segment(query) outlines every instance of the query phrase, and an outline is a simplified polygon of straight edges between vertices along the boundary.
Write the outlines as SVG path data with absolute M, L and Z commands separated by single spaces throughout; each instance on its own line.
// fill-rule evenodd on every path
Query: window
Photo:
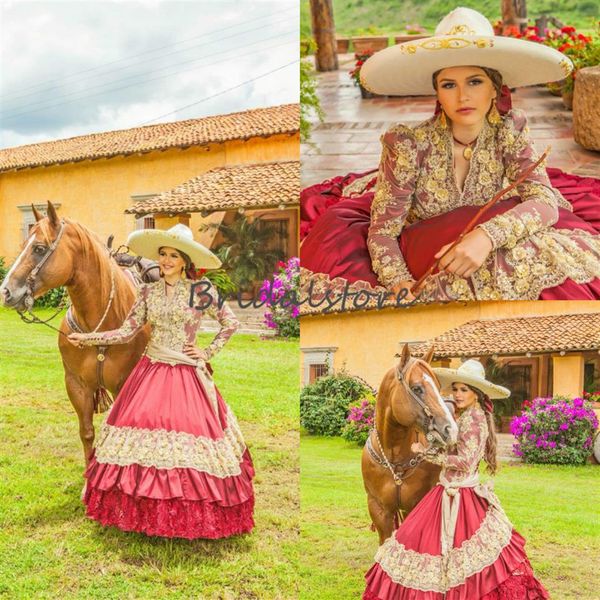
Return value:
M 303 371 L 302 382 L 304 386 L 314 382 L 318 378 L 326 376 L 333 372 L 333 354 L 337 351 L 337 347 L 314 347 L 310 348 L 300 348 L 303 355 Z
M 155 220 L 154 216 L 146 216 L 148 217 L 144 217 L 143 225 L 143 229 L 155 229 Z
M 17 207 L 22 213 L 21 233 L 23 242 L 30 236 L 31 228 L 35 225 L 36 221 L 35 217 L 33 213 L 31 204 L 27 205 L 20 205 Z M 35 204 L 35 208 L 44 216 L 46 216 L 47 204 Z M 62 204 L 53 202 L 54 207 L 58 210 Z

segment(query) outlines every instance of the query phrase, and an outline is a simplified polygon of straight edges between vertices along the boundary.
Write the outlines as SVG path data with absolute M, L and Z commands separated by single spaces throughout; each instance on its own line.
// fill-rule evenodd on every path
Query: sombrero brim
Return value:
M 443 389 L 448 387 L 455 382 L 465 383 L 480 390 L 492 399 L 501 399 L 510 397 L 510 390 L 502 386 L 494 384 L 476 377 L 471 377 L 463 373 L 458 373 L 457 369 L 443 368 L 434 368 L 433 370 L 438 378 Z
M 369 91 L 384 95 L 434 95 L 435 91 L 432 85 L 432 74 L 441 69 L 456 66 L 474 66 L 491 68 L 500 72 L 506 85 L 512 88 L 562 80 L 571 72 L 573 65 L 566 56 L 557 50 L 538 43 L 503 36 L 447 35 L 426 38 L 389 47 L 376 53 L 365 62 L 360 71 L 361 84 Z
M 133 231 L 128 237 L 127 244 L 132 252 L 152 260 L 159 260 L 159 247 L 170 247 L 180 250 L 188 255 L 196 268 L 215 269 L 220 267 L 221 263 L 220 259 L 204 246 L 196 241 L 161 230 L 151 229 Z

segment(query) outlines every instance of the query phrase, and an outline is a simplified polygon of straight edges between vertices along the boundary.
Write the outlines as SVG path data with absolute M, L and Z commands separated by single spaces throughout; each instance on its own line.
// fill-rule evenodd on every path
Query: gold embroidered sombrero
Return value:
M 490 22 L 480 13 L 472 9 L 460 7 L 450 12 L 437 26 L 434 36 L 396 45 L 377 52 L 366 61 L 360 72 L 361 83 L 367 90 L 384 95 L 434 95 L 435 91 L 432 85 L 432 74 L 441 69 L 456 66 L 475 66 L 495 69 L 502 74 L 505 85 L 511 88 L 557 81 L 566 77 L 573 68 L 572 62 L 563 54 L 557 50 L 541 44 L 509 37 L 495 36 Z
M 444 368 L 439 367 L 432 369 L 438 378 L 443 389 L 449 387 L 453 382 L 466 384 L 478 389 L 487 395 L 491 399 L 497 399 L 508 398 L 510 395 L 510 390 L 502 386 L 493 383 L 487 380 L 483 365 L 477 359 L 469 359 L 456 369 Z
M 221 261 L 207 248 L 193 239 L 193 234 L 190 228 L 182 224 L 177 224 L 168 230 L 146 229 L 132 232 L 128 237 L 127 244 L 132 252 L 153 260 L 159 260 L 159 247 L 170 247 L 181 251 L 189 256 L 196 269 L 215 269 L 221 266 Z

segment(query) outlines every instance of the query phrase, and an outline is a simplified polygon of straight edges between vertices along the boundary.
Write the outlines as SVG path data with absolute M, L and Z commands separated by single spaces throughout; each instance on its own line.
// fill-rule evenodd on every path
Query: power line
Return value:
M 167 48 L 225 31 L 239 26 L 241 24 L 237 23 L 232 25 L 203 34 L 175 42 L 146 51 L 138 54 L 108 62 L 91 68 L 78 71 L 63 76 L 59 79 L 51 79 L 22 88 L 21 91 L 32 89 L 55 82 L 60 83 L 60 82 L 84 73 L 89 73 L 111 65 L 126 61 L 157 52 L 163 49 Z M 244 21 L 243 25 L 264 19 L 272 16 L 286 13 L 292 10 L 297 10 L 295 6 L 290 8 L 277 12 L 272 15 L 265 15 Z M 0 94 L 0 97 L 11 96 L 14 92 L 6 94 Z M 129 68 L 137 65 L 131 65 L 127 67 L 122 68 Z M 177 52 L 188 50 L 192 48 L 188 48 Z
M 267 76 L 294 64 L 299 63 L 299 59 L 295 59 L 295 60 L 258 76 L 248 80 L 222 91 L 202 99 L 198 101 L 179 108 L 144 122 L 133 127 L 143 126 L 152 122 L 177 113 L 181 111 L 209 100 L 239 88 L 250 83 L 252 83 Z
M 19 117 L 47 110 L 89 98 L 103 95 L 138 85 L 147 83 L 182 73 L 190 70 L 194 70 L 194 68 L 190 69 L 188 68 L 156 77 L 133 83 L 116 88 L 106 90 L 92 94 L 87 94 L 81 97 L 57 103 L 56 104 L 11 115 L 6 117 L 2 116 L 2 121 L 10 120 Z M 206 67 L 232 60 L 232 56 L 227 58 L 215 61 L 214 61 L 203 66 Z M 269 47 L 261 49 L 263 51 L 278 47 L 292 43 L 295 43 L 295 39 L 291 41 L 285 42 Z
M 143 73 L 141 73 L 99 84 L 95 86 L 87 87 L 84 91 L 84 95 L 73 100 L 88 98 L 92 96 L 88 92 L 95 89 L 102 89 L 114 84 L 125 81 L 142 78 L 142 80 L 135 83 L 144 84 L 143 78 L 161 71 L 170 69 L 174 66 L 179 66 L 191 63 L 196 63 L 210 57 L 222 55 L 243 48 L 245 49 L 252 46 L 296 32 L 296 30 L 291 30 L 267 38 L 263 38 L 255 42 L 245 43 L 240 47 L 236 47 L 226 50 L 204 55 L 200 58 L 196 58 L 184 61 Z M 47 104 L 48 98 L 37 102 L 19 106 L 20 113 L 14 114 L 9 114 L 1 118 L 8 119 L 21 115 L 26 114 L 35 106 Z M 77 90 L 64 94 L 55 99 L 61 99 L 81 94 L 83 90 Z M 166 75 L 176 74 L 187 71 L 188 69 L 183 69 Z M 41 111 L 46 107 L 42 106 Z M 236 56 L 229 58 L 236 58 Z M 56 104 L 51 106 L 58 106 Z

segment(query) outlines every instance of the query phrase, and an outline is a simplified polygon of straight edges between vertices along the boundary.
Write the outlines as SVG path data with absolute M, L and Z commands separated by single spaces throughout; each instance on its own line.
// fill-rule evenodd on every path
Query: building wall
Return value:
M 125 242 L 127 236 L 135 227 L 134 216 L 123 212 L 133 204 L 132 195 L 156 194 L 173 188 L 191 178 L 216 167 L 273 161 L 299 160 L 299 136 L 278 135 L 274 136 L 185 149 L 172 149 L 144 154 L 22 170 L 0 174 L 0 256 L 5 256 L 9 265 L 18 254 L 23 240 L 22 234 L 23 212 L 18 209 L 18 205 L 45 204 L 47 199 L 60 204 L 59 215 L 71 217 L 89 227 L 105 240 L 111 233 L 115 234 L 115 246 Z M 193 214 L 189 224 L 197 237 L 202 217 L 198 214 Z
M 394 364 L 396 354 L 406 342 L 419 342 L 430 339 L 471 320 L 587 312 L 600 312 L 600 303 L 591 301 L 571 302 L 555 301 L 520 301 L 516 302 L 478 302 L 459 304 L 420 306 L 403 309 L 387 309 L 380 311 L 361 311 L 336 315 L 325 315 L 302 317 L 300 342 L 303 358 L 303 371 L 310 360 L 311 348 L 315 348 L 315 356 L 325 354 L 327 348 L 338 348 L 331 354 L 334 370 L 346 369 L 349 374 L 362 377 L 376 388 L 383 376 Z M 452 366 L 459 362 L 454 360 Z

